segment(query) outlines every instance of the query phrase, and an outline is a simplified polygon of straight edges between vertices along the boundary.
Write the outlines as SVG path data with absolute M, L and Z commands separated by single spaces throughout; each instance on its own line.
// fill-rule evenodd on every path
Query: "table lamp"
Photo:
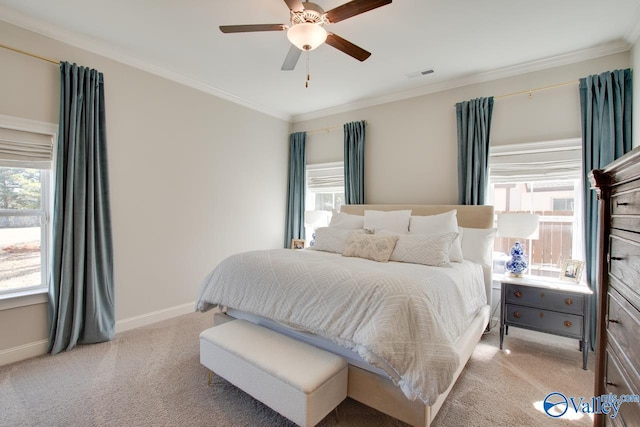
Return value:
M 318 210 L 310 210 L 305 212 L 305 228 L 312 228 L 312 237 L 310 241 L 310 246 L 314 246 L 315 238 L 315 229 L 328 226 L 331 214 L 332 213 L 328 211 Z
M 539 221 L 539 215 L 528 213 L 499 213 L 497 216 L 497 236 L 502 237 L 526 240 L 531 239 L 538 239 Z M 523 273 L 527 270 L 528 264 L 525 253 L 525 246 L 517 240 L 514 245 L 510 250 L 511 258 L 506 262 L 505 267 L 511 276 L 522 277 Z

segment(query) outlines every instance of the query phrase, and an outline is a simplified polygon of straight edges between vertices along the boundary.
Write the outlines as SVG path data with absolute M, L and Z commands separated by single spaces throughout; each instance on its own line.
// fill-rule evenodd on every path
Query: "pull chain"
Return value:
M 305 84 L 305 88 L 308 88 L 310 79 L 309 62 L 309 51 L 307 51 L 306 54 L 306 72 L 307 76 Z

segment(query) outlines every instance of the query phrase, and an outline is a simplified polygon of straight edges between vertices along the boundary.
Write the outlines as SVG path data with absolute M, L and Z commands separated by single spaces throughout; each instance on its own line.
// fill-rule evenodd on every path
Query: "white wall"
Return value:
M 47 57 L 72 62 L 97 69 L 104 73 L 114 249 L 116 319 L 120 330 L 159 317 L 192 310 L 202 278 L 224 257 L 242 250 L 281 247 L 284 229 L 289 123 L 22 29 L 0 21 L 0 39 L 5 44 Z M 58 122 L 59 70 L 56 65 L 0 48 L 2 75 L 0 82 L 0 114 L 54 123 Z M 0 356 L 46 339 L 46 304 L 0 311 Z
M 580 137 L 580 116 L 578 79 L 589 75 L 630 66 L 629 53 L 622 53 L 575 64 L 445 91 L 401 101 L 366 108 L 322 118 L 294 123 L 294 131 L 313 130 L 334 127 L 350 121 L 366 120 L 365 192 L 367 203 L 457 203 L 457 139 L 455 103 L 483 96 L 495 96 L 491 135 L 492 143 L 496 145 Z M 343 160 L 343 136 L 341 127 L 328 131 L 315 132 L 308 135 L 307 163 L 317 163 Z M 570 85 L 524 95 L 500 97 L 502 95 L 554 85 L 567 82 L 575 82 Z

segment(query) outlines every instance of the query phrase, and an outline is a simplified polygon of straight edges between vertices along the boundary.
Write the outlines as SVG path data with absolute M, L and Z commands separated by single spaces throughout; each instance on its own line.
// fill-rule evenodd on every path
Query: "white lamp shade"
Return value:
M 315 49 L 319 46 L 324 43 L 327 37 L 327 32 L 323 27 L 315 23 L 301 23 L 292 26 L 287 32 L 287 36 L 290 42 L 303 51 L 310 51 Z
M 500 213 L 497 217 L 497 236 L 501 237 L 527 239 L 539 239 L 539 214 L 521 213 Z
M 305 226 L 310 227 L 325 227 L 328 225 L 331 212 L 319 210 L 312 210 L 308 211 L 305 211 Z

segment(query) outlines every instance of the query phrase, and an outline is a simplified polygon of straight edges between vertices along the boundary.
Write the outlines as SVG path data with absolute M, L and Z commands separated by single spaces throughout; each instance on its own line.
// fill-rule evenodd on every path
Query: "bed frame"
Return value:
M 408 400 L 401 390 L 388 378 L 352 365 L 348 366 L 348 396 L 355 400 L 409 424 L 413 426 L 428 427 L 435 417 L 463 369 L 489 323 L 490 317 L 491 289 L 491 268 L 485 270 L 485 286 L 488 298 L 488 304 L 481 309 L 465 332 L 457 341 L 456 348 L 460 355 L 460 364 L 448 389 L 440 395 L 433 405 L 428 406 L 418 399 L 414 401 Z M 457 209 L 458 225 L 467 228 L 494 228 L 494 211 L 493 206 L 447 205 L 372 205 L 345 205 L 341 207 L 341 212 L 358 215 L 364 215 L 364 210 L 380 210 L 384 211 L 401 210 L 412 210 L 412 215 L 424 216 L 438 214 Z M 214 318 L 214 324 L 222 323 L 229 320 L 229 316 L 225 314 L 217 314 Z

